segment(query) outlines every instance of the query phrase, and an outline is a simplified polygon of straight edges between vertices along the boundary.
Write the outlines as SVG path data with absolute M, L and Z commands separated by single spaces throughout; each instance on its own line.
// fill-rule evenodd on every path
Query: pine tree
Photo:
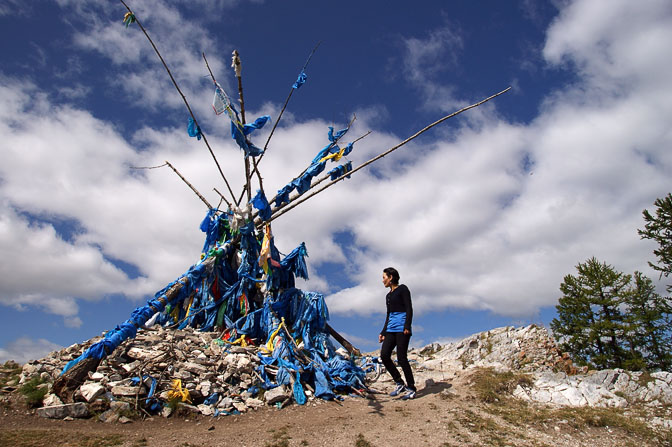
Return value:
M 635 272 L 633 285 L 625 296 L 625 303 L 628 309 L 626 320 L 627 328 L 626 335 L 632 351 L 641 352 L 640 363 L 634 356 L 626 368 L 629 369 L 669 370 L 672 365 L 672 344 L 670 339 L 669 326 L 672 319 L 672 307 L 669 298 L 663 297 L 656 292 L 652 280 L 639 272 Z
M 660 272 L 662 276 L 668 277 L 672 271 L 672 194 L 668 193 L 667 197 L 655 199 L 654 205 L 657 207 L 654 217 L 647 209 L 643 211 L 645 226 L 645 230 L 638 230 L 638 233 L 642 239 L 651 239 L 658 243 L 659 248 L 653 251 L 658 260 L 657 265 L 649 261 L 649 265 L 655 270 Z M 667 291 L 672 293 L 672 285 L 667 285 Z
M 551 322 L 551 327 L 562 349 L 571 354 L 577 363 L 591 365 L 601 368 L 623 368 L 631 356 L 623 347 L 625 327 L 624 317 L 620 310 L 622 295 L 630 282 L 631 277 L 615 270 L 612 266 L 600 262 L 594 257 L 585 262 L 576 265 L 578 276 L 566 275 L 560 287 L 563 294 L 556 308 L 558 317 Z

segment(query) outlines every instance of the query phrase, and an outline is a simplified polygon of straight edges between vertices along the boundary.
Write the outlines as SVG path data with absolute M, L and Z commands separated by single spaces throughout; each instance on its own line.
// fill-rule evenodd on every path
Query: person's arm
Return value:
M 384 338 L 384 336 L 387 330 L 387 328 L 389 321 L 389 314 L 390 316 L 389 310 L 386 314 L 386 317 L 384 325 L 380 333 Z
M 406 314 L 404 328 L 404 333 L 410 336 L 411 332 L 413 313 L 412 304 L 410 291 L 405 285 L 402 291 L 402 298 Z
M 387 302 L 387 296 L 386 299 L 386 317 L 383 328 L 382 329 L 379 336 L 379 341 L 380 343 L 384 339 L 387 328 L 389 321 L 390 310 L 389 309 L 389 305 Z

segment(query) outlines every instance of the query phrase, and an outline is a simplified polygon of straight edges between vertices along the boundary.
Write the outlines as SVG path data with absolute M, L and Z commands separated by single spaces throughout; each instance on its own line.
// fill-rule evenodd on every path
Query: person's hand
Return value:
M 403 332 L 405 336 L 406 335 L 410 335 L 411 334 L 410 330 L 406 329 L 405 328 Z
M 384 336 L 381 334 L 379 334 L 379 339 L 378 337 L 379 343 L 382 343 L 384 340 Z

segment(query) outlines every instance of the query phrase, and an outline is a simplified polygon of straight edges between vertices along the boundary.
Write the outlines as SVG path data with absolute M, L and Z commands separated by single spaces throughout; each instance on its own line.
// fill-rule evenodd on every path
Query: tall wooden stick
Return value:
M 208 201 L 204 198 L 192 184 L 188 181 L 186 179 L 172 164 L 167 161 L 164 163 L 169 166 L 182 180 L 206 205 L 210 210 L 212 207 Z
M 260 189 L 263 193 L 264 190 L 263 185 L 263 180 L 258 167 L 266 152 L 266 150 L 275 130 L 278 125 L 291 98 L 295 89 L 296 88 L 292 87 L 277 118 L 265 143 L 262 154 L 257 159 L 253 158 L 252 175 L 256 173 L 259 181 Z M 317 49 L 321 43 L 321 40 L 313 49 L 301 70 L 300 74 L 304 72 Z
M 218 188 L 213 188 L 213 189 L 227 205 L 229 207 L 231 207 L 231 203 L 227 201 L 225 197 L 216 189 Z
M 278 124 L 279 123 L 284 112 L 293 93 L 296 89 L 292 87 L 278 116 L 264 146 L 264 153 L 261 154 L 257 163 L 259 163 L 263 157 L 270 141 Z M 300 73 L 304 72 L 317 49 L 322 42 L 320 40 L 314 48 L 302 68 Z
M 244 126 L 246 124 L 244 100 L 242 82 L 242 66 L 238 51 L 234 50 L 233 52 L 232 63 L 238 83 L 239 98 L 241 113 L 241 122 Z M 245 172 L 245 189 L 247 193 L 247 201 L 251 201 L 251 180 L 249 160 L 246 153 L 244 158 Z M 235 204 L 240 205 L 241 200 L 239 199 Z
M 362 164 L 353 170 L 346 173 L 317 190 L 295 201 L 278 213 L 280 207 L 273 210 L 273 215 L 266 223 L 270 222 L 281 216 L 305 201 L 344 179 L 372 163 L 387 155 L 411 141 L 428 130 L 444 121 L 468 110 L 476 107 L 510 90 L 511 86 L 504 90 L 489 97 L 479 102 L 463 108 L 432 123 L 405 140 L 395 146 Z
M 125 6 L 129 13 L 133 14 L 135 21 L 150 43 L 162 63 L 170 78 L 173 84 L 182 98 L 188 111 L 196 126 L 198 127 L 198 122 L 185 96 L 178 85 L 165 61 L 150 36 L 127 4 L 122 0 L 119 1 Z M 232 197 L 235 201 L 235 196 L 227 180 L 215 155 L 206 138 L 205 134 L 201 134 L 204 142 L 210 153 Z
M 311 184 L 311 189 L 331 177 L 327 174 L 321 178 L 317 180 Z M 363 135 L 352 141 L 352 145 L 353 144 L 362 139 L 368 136 L 373 131 L 369 131 Z M 274 209 L 274 212 L 278 211 L 288 205 L 288 203 L 283 203 Z M 290 198 L 290 202 L 300 196 L 302 194 L 297 194 Z M 306 172 L 307 168 L 300 174 L 291 181 L 293 181 L 300 177 Z M 272 203 L 277 199 L 277 194 L 268 202 Z M 256 217 L 256 213 L 255 215 L 252 217 Z

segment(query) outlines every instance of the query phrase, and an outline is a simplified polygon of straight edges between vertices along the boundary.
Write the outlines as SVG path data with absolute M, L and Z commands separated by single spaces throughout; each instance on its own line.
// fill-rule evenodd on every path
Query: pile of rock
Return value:
M 532 325 L 518 328 L 504 327 L 475 334 L 455 343 L 444 345 L 430 345 L 418 351 L 422 373 L 426 377 L 436 379 L 442 373 L 480 367 L 490 367 L 500 371 L 513 371 L 528 374 L 532 380 L 532 385 L 528 387 L 518 386 L 514 393 L 515 397 L 530 401 L 559 406 L 624 407 L 635 405 L 660 408 L 672 406 L 672 372 L 643 373 L 626 371 L 617 369 L 596 371 L 573 365 L 567 354 L 560 351 L 551 335 L 545 328 Z
M 560 351 L 553 339 L 545 328 L 534 325 L 517 328 L 511 326 L 493 329 L 472 335 L 456 343 L 452 343 L 444 346 L 436 345 L 431 345 L 425 348 L 421 352 L 431 353 L 430 358 L 424 363 L 428 367 L 435 367 L 441 364 L 449 364 L 455 367 L 464 369 L 468 367 L 492 367 L 498 370 L 539 371 L 561 371 L 571 374 L 585 372 L 585 368 L 581 369 L 576 368 L 567 354 Z
M 102 420 L 115 420 L 126 412 L 146 407 L 150 397 L 172 405 L 163 406 L 161 414 L 166 417 L 177 408 L 205 415 L 240 413 L 266 405 L 284 405 L 293 397 L 290 389 L 280 386 L 266 391 L 255 385 L 261 381 L 255 369 L 260 363 L 256 347 L 244 347 L 227 344 L 218 339 L 219 333 L 203 333 L 192 329 L 174 330 L 159 328 L 139 332 L 136 338 L 127 340 L 108 356 L 78 389 L 74 396 L 75 404 L 64 405 L 55 394 L 48 394 L 43 403 L 45 407 L 38 410 L 40 416 L 58 418 L 88 416 L 87 408 L 98 413 L 104 409 Z M 76 358 L 91 345 L 102 338 L 98 337 L 84 343 L 53 352 L 47 358 L 25 364 L 21 376 L 21 384 L 37 376 L 50 384 L 59 376 L 67 363 Z M 305 389 L 308 399 L 312 399 L 311 389 Z M 266 366 L 266 371 L 273 374 L 273 366 Z
M 542 372 L 535 374 L 534 384 L 528 388 L 518 387 L 514 392 L 514 396 L 527 400 L 561 406 L 588 406 L 624 408 L 631 404 L 640 404 L 651 407 L 672 406 L 672 373 L 662 371 L 651 373 L 636 372 L 615 369 L 611 370 L 592 371 L 590 373 L 572 376 L 562 373 Z
M 218 333 L 203 333 L 192 329 L 172 330 L 158 329 L 140 331 L 135 339 L 125 341 L 91 373 L 74 395 L 75 403 L 64 404 L 53 394 L 47 395 L 38 414 L 52 418 L 84 417 L 94 412 L 104 421 L 126 421 L 128 416 L 148 407 L 150 397 L 160 404 L 161 414 L 167 417 L 176 409 L 207 415 L 236 414 L 267 405 L 282 407 L 292 400 L 292 389 L 283 385 L 266 391 L 257 385 L 262 381 L 256 369 L 260 364 L 258 348 L 234 346 L 220 341 Z M 513 396 L 525 400 L 561 406 L 627 407 L 632 404 L 667 408 L 672 406 L 672 372 L 645 373 L 616 370 L 592 371 L 575 367 L 567 355 L 561 352 L 546 329 L 532 325 L 524 328 L 504 327 L 475 334 L 455 343 L 444 345 L 434 344 L 408 352 L 419 384 L 445 380 L 473 368 L 483 367 L 529 374 L 532 386 L 516 388 Z M 49 386 L 60 374 L 67 362 L 76 358 L 93 343 L 100 341 L 100 337 L 54 352 L 49 357 L 23 365 L 20 384 L 38 376 Z M 308 400 L 314 400 L 314 392 L 307 384 L 303 384 Z M 392 379 L 384 372 L 378 379 L 382 386 Z M 266 372 L 273 376 L 276 371 L 273 366 L 265 365 Z

